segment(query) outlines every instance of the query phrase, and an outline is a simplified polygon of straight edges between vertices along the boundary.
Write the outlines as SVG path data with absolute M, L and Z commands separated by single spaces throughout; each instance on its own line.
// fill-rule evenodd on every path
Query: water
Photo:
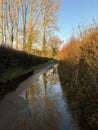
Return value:
M 17 92 L 18 90 L 14 93 L 7 95 L 7 102 L 9 102 L 10 101 L 12 115 L 14 117 L 9 119 L 14 121 L 12 126 L 9 127 L 9 129 L 4 128 L 4 130 L 27 130 L 78 130 L 78 129 L 73 122 L 72 118 L 67 106 L 66 100 L 63 96 L 63 94 L 60 83 L 58 74 L 57 73 L 56 69 L 51 69 L 46 72 L 42 72 L 44 73 L 40 75 L 40 74 L 36 76 L 37 78 L 33 84 L 29 84 L 31 85 L 25 89 L 19 97 L 17 97 Z M 12 107 L 18 108 L 13 111 Z M 30 80 L 29 83 L 31 80 L 32 78 L 35 79 L 32 77 L 26 81 Z M 15 118 L 16 120 L 12 120 L 14 119 Z M 12 124 L 10 121 L 9 125 L 10 123 Z M 13 101 L 14 99 L 14 103 Z

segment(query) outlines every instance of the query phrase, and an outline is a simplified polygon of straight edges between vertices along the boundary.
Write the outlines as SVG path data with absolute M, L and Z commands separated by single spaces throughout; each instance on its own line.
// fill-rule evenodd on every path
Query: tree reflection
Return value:
M 40 78 L 38 83 L 32 85 L 29 89 L 25 91 L 25 97 L 28 102 L 28 106 L 29 108 L 26 113 L 28 113 L 26 118 L 27 118 L 30 123 L 30 119 L 32 123 L 32 124 L 33 130 L 59 130 L 59 126 L 61 118 L 61 114 L 58 110 L 58 102 L 57 100 L 59 96 L 59 93 L 57 92 L 53 92 L 55 91 L 55 87 L 53 87 L 54 83 L 55 85 L 57 81 L 58 83 L 58 77 L 56 71 L 57 70 L 52 70 L 47 73 L 44 73 Z M 32 128 L 30 126 L 31 124 L 29 123 L 29 127 L 32 130 Z M 21 123 L 21 120 L 20 121 Z
M 42 75 L 43 79 L 44 88 L 46 89 L 47 85 L 47 74 L 45 73 Z

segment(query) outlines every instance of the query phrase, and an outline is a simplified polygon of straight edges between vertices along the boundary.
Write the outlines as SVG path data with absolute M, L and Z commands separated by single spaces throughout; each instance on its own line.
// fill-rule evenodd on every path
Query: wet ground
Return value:
M 0 102 L 0 130 L 79 130 L 76 125 L 73 121 L 72 117 L 68 109 L 68 108 L 65 97 L 64 98 L 63 93 L 57 72 L 56 68 L 53 68 L 54 65 L 52 64 L 50 65 L 48 65 L 43 69 L 36 70 L 35 74 L 30 77 L 19 85 L 18 89 L 14 92 L 7 94 L 4 99 Z

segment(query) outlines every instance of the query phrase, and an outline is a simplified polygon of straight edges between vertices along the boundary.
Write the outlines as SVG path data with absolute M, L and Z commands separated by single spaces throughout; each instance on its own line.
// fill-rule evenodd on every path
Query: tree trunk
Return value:
M 16 49 L 18 49 L 18 23 L 16 26 Z

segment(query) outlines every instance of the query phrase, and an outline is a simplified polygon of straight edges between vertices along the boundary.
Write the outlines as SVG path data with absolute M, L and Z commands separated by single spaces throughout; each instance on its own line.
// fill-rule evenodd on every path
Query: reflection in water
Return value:
M 25 99 L 27 100 L 27 105 L 25 111 L 21 112 L 20 117 L 15 128 L 15 130 L 76 130 L 76 129 L 71 120 L 71 117 L 67 109 L 66 104 L 63 98 L 61 87 L 59 82 L 59 78 L 55 68 L 45 73 L 39 77 L 39 81 L 35 84 L 34 84 L 24 92 Z
M 42 76 L 43 76 L 43 79 L 44 87 L 46 90 L 47 84 L 47 76 L 45 72 Z

